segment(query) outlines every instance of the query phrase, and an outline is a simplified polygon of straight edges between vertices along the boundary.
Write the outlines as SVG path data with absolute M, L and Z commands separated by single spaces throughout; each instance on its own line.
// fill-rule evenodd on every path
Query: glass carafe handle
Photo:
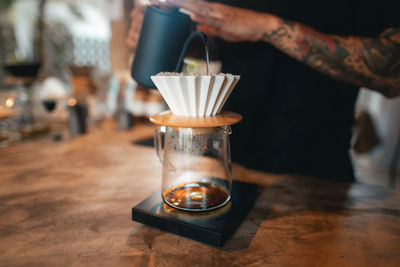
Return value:
M 164 145 L 166 126 L 161 126 L 155 131 L 154 138 L 154 142 L 157 155 L 161 163 L 163 163 Z

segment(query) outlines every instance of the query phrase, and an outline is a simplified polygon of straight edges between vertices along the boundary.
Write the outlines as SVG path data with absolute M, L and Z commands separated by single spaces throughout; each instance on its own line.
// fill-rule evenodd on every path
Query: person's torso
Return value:
M 241 79 L 227 102 L 225 109 L 243 113 L 244 121 L 233 128 L 232 143 L 232 159 L 253 168 L 282 173 L 295 173 L 346 180 L 353 180 L 351 163 L 348 154 L 350 143 L 353 120 L 354 105 L 358 92 L 358 87 L 337 81 L 289 57 L 270 45 L 262 42 L 254 43 L 247 42 L 239 43 L 222 43 L 220 50 L 224 73 L 241 74 Z M 341 0 L 331 4 L 321 1 L 302 1 L 290 0 L 248 1 L 230 0 L 221 2 L 262 12 L 269 12 L 284 18 L 302 23 L 324 33 L 342 35 L 377 36 L 390 22 L 381 21 L 382 14 L 370 13 L 373 9 L 360 6 L 361 1 L 349 1 Z

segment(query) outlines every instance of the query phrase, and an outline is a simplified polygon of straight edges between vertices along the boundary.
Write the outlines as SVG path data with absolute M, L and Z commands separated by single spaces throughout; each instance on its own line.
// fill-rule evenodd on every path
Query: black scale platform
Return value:
M 156 192 L 140 203 L 132 208 L 132 220 L 172 233 L 176 234 L 217 247 L 222 247 L 225 242 L 230 238 L 252 208 L 257 196 L 258 186 L 254 184 L 246 183 L 233 180 L 231 200 L 227 205 L 216 210 L 205 212 L 187 212 L 174 209 L 163 202 L 160 191 Z

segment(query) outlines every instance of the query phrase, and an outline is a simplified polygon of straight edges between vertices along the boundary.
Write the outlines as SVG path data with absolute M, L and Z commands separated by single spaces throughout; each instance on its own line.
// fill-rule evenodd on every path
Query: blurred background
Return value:
M 101 125 L 109 123 L 115 126 L 115 131 L 131 129 L 136 123 L 147 123 L 147 116 L 163 111 L 167 108 L 158 91 L 138 85 L 130 76 L 130 67 L 134 54 L 125 42 L 131 19 L 130 13 L 135 6 L 147 4 L 147 1 L 119 0 L 0 0 L 0 147 L 10 146 L 15 142 L 42 137 L 50 138 L 55 142 L 65 142 L 74 137 L 90 131 L 102 129 Z M 354 130 L 352 154 L 358 180 L 362 182 L 400 188 L 399 168 L 400 144 L 400 130 L 399 125 L 400 99 L 388 100 L 364 87 L 359 96 L 356 113 L 356 123 Z M 189 68 L 197 65 L 190 65 L 190 60 L 185 60 Z
M 165 104 L 156 90 L 150 90 L 137 85 L 130 76 L 130 66 L 133 54 L 125 43 L 130 21 L 129 15 L 135 4 L 145 4 L 135 1 L 113 0 L 91 0 L 87 1 L 59 0 L 12 0 L 0 2 L 0 67 L 1 131 L 1 140 L 3 146 L 13 141 L 51 131 L 55 140 L 64 138 L 62 128 L 69 128 L 69 137 L 84 133 L 92 126 L 107 120 L 116 120 L 120 130 L 127 129 L 133 126 L 135 120 L 142 120 L 152 114 L 165 110 Z

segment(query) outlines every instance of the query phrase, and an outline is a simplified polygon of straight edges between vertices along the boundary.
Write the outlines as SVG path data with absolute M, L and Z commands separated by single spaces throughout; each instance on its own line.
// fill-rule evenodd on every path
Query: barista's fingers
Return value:
M 147 6 L 141 5 L 136 7 L 131 11 L 130 16 L 130 18 L 133 19 L 137 19 L 139 17 L 143 17 L 146 7 Z
M 196 12 L 198 14 L 205 16 L 220 17 L 220 13 L 218 9 L 215 8 L 213 3 L 208 3 L 204 1 L 196 0 L 166 0 L 167 3 L 170 4 L 186 9 L 192 12 Z
M 220 29 L 212 27 L 205 25 L 198 25 L 197 28 L 197 30 L 202 32 L 208 35 L 213 36 L 219 37 L 229 42 L 237 42 L 242 40 L 233 35 L 229 34 L 225 32 Z
M 129 45 L 127 46 L 133 49 L 135 49 L 137 45 L 137 44 L 136 40 L 134 40 L 131 38 L 127 38 L 126 40 L 126 44 Z
M 126 39 L 126 43 L 130 48 L 135 49 L 137 45 L 137 42 L 139 38 L 139 36 L 138 32 L 134 32 L 130 31 L 128 34 L 128 37 Z
M 218 36 L 226 41 L 231 42 L 239 42 L 243 41 L 243 39 L 233 35 L 222 32 Z
M 218 31 L 214 28 L 206 25 L 198 25 L 197 28 L 197 30 L 211 36 L 217 36 Z
M 130 17 L 131 19 L 135 17 L 137 12 L 139 12 L 135 9 L 132 9 L 130 13 Z
M 138 22 L 140 21 L 136 22 L 133 22 L 131 26 L 131 30 L 130 28 L 131 31 L 140 32 L 140 31 L 142 27 L 142 21 Z
M 140 27 L 139 30 L 135 27 L 134 28 L 130 28 L 132 29 L 128 32 L 128 38 L 134 39 L 138 37 L 139 35 L 139 33 Z
M 224 21 L 220 19 L 215 18 L 201 15 L 196 13 L 192 13 L 191 15 L 191 19 L 196 22 L 200 24 L 207 25 L 215 28 L 219 28 L 223 26 Z
M 168 3 L 168 2 L 157 0 L 150 0 L 149 3 L 151 5 L 153 5 L 161 7 L 171 7 L 174 6 Z
M 126 39 L 126 43 L 130 48 L 135 50 L 137 45 L 136 42 L 131 41 L 130 39 Z
M 136 7 L 132 10 L 130 15 L 131 19 L 131 23 L 126 40 L 126 43 L 130 48 L 135 49 L 137 45 L 137 42 L 139 38 L 139 34 L 142 26 L 142 22 L 144 17 L 146 6 L 141 5 Z
M 130 48 L 134 49 L 136 48 L 139 37 L 139 34 L 141 25 L 132 25 L 129 31 L 126 39 L 126 43 Z

